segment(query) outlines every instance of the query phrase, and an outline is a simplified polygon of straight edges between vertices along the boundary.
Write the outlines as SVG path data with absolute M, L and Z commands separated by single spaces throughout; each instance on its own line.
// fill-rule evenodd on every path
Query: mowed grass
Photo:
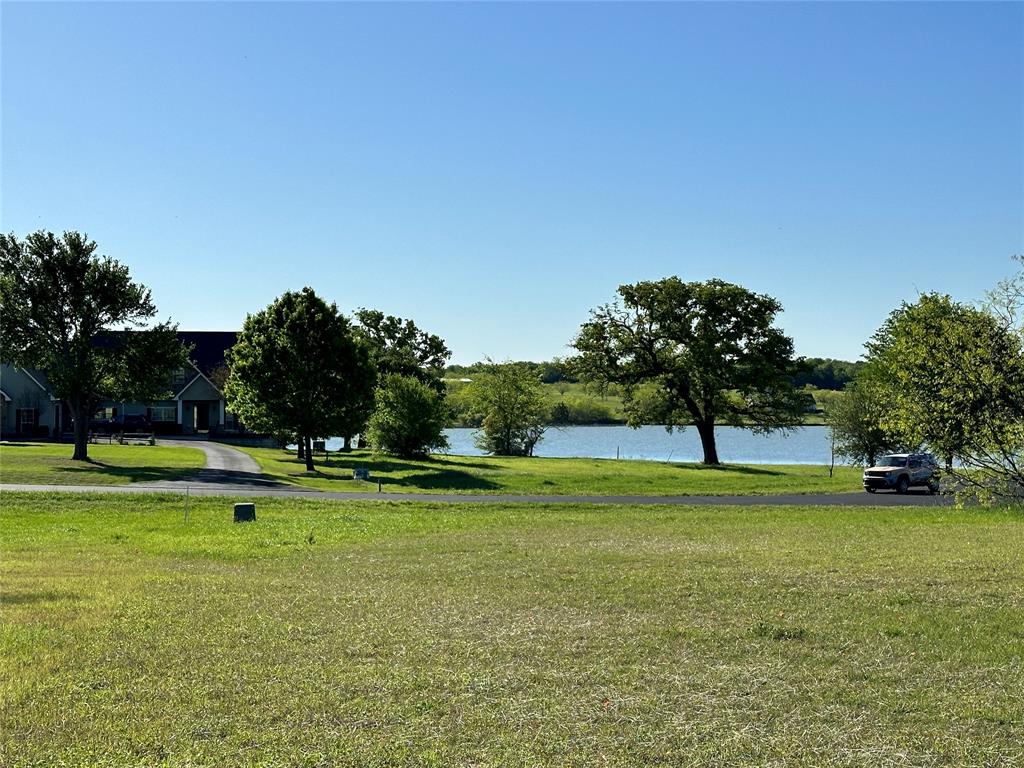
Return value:
M 316 474 L 306 474 L 304 462 L 296 460 L 294 452 L 261 448 L 242 448 L 259 462 L 264 473 L 275 480 L 314 489 L 344 492 L 376 490 L 379 482 L 384 492 L 490 493 L 564 495 L 744 495 L 845 492 L 860 489 L 862 469 L 837 465 L 831 479 L 826 466 L 790 465 L 724 465 L 712 468 L 695 463 L 559 458 L 435 456 L 422 461 L 391 458 L 366 451 L 316 456 Z M 366 467 L 372 472 L 370 482 L 352 480 L 353 468 Z
M 90 460 L 86 462 L 72 461 L 73 446 L 68 443 L 0 443 L 0 483 L 111 485 L 141 482 L 179 479 L 205 466 L 205 457 L 202 451 L 192 448 L 141 445 L 97 444 L 90 445 L 88 451 Z
M 1024 518 L 1020 512 L 925 509 L 606 507 L 575 505 L 479 505 L 259 500 L 255 524 L 233 525 L 227 499 L 192 499 L 187 522 L 183 498 L 4 494 L 0 515 L 0 685 L 0 765 L 231 766 L 596 766 L 1011 766 L 1024 762 Z

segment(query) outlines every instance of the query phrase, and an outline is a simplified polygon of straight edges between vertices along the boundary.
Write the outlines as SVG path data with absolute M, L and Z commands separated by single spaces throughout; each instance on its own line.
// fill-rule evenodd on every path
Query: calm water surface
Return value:
M 703 455 L 697 430 L 690 428 L 670 434 L 661 426 L 647 426 L 636 429 L 623 426 L 575 426 L 562 428 L 549 428 L 535 450 L 537 456 L 558 457 L 616 458 L 617 452 L 620 458 L 663 461 L 700 461 Z M 831 456 L 829 429 L 812 425 L 784 435 L 757 436 L 746 430 L 730 427 L 719 427 L 716 431 L 719 458 L 725 463 L 764 464 L 828 464 Z M 449 454 L 478 456 L 483 454 L 473 443 L 473 429 L 459 428 L 445 430 L 450 444 Z M 331 449 L 340 448 L 341 440 L 328 442 Z

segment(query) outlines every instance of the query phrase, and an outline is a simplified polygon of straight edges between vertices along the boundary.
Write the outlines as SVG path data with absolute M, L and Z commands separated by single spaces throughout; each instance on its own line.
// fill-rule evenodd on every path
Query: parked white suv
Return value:
M 906 493 L 910 487 L 926 487 L 931 494 L 939 491 L 939 468 L 933 454 L 894 454 L 883 456 L 876 465 L 865 470 L 863 477 L 863 485 L 866 492 L 873 493 L 879 489 L 889 489 L 901 494 Z

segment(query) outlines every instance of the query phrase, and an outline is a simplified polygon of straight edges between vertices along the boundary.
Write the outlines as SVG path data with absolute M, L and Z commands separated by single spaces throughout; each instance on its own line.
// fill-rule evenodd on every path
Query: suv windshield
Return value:
M 906 457 L 894 456 L 883 456 L 878 466 L 904 467 L 907 463 Z

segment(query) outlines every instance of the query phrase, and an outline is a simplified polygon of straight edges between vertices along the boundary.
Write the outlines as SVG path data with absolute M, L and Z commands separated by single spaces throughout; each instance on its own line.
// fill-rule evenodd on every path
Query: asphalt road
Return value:
M 952 504 L 951 498 L 923 493 L 900 495 L 893 493 L 796 494 L 755 496 L 710 496 L 540 495 L 390 493 L 351 493 L 308 490 L 266 482 L 250 484 L 234 482 L 216 483 L 201 481 L 177 481 L 172 483 L 145 483 L 122 486 L 85 486 L 6 484 L 0 486 L 0 493 L 11 491 L 138 494 L 145 493 L 189 493 L 193 495 L 232 497 L 266 497 L 401 502 L 417 501 L 458 503 L 609 504 L 640 506 L 663 504 L 713 506 L 812 505 L 858 507 L 879 506 L 909 506 L 932 507 Z

